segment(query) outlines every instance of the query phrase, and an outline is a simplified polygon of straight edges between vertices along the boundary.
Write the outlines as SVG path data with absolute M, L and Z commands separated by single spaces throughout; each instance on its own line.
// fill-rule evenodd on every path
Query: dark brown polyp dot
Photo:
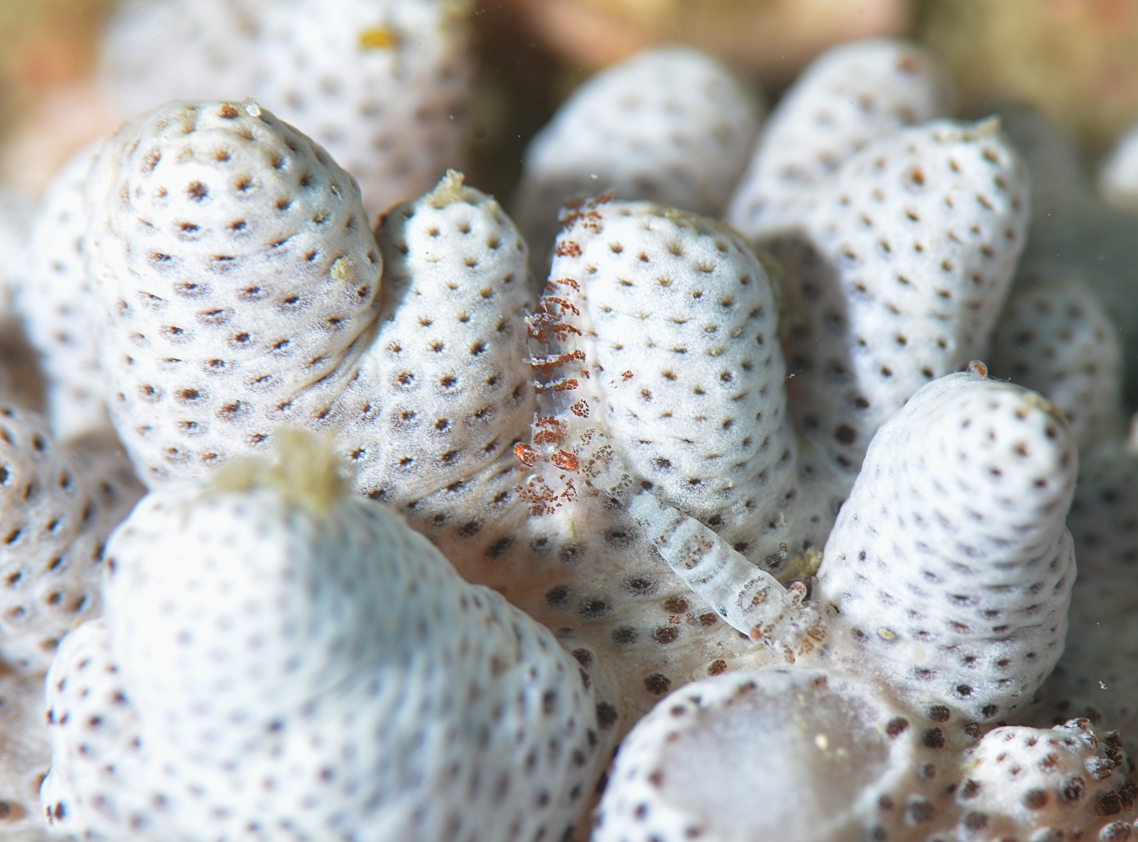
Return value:
M 1045 790 L 1039 789 L 1032 789 L 1025 794 L 1023 798 L 1023 804 L 1027 809 L 1035 811 L 1041 810 L 1045 808 L 1049 799 L 1048 794 Z
M 577 545 L 565 545 L 560 550 L 558 556 L 560 562 L 564 564 L 572 564 L 581 560 L 584 555 L 583 549 Z
M 1064 801 L 1077 801 L 1087 794 L 1087 782 L 1077 775 L 1073 775 L 1063 782 L 1063 787 L 1062 791 Z
M 638 632 L 634 627 L 625 625 L 626 626 L 620 626 L 613 630 L 611 634 L 611 639 L 614 644 L 620 647 L 626 647 L 636 643 L 638 636 Z
M 487 559 L 496 560 L 500 558 L 506 554 L 515 542 L 516 536 L 507 536 L 499 540 L 486 549 L 484 555 Z
M 627 579 L 623 582 L 623 587 L 626 592 L 634 596 L 645 596 L 649 595 L 657 589 L 658 585 L 654 580 L 644 577 L 634 576 Z
M 906 812 L 906 816 L 909 823 L 914 825 L 932 821 L 936 815 L 936 810 L 934 804 L 924 799 L 918 798 L 913 800 L 907 805 Z
M 597 619 L 606 615 L 611 612 L 611 606 L 604 599 L 596 598 L 584 600 L 579 606 L 577 614 L 585 619 Z
M 726 672 L 727 666 L 726 661 L 721 659 L 716 659 L 710 663 L 707 671 L 709 675 L 713 676 L 722 674 L 722 673 Z
M 926 730 L 922 739 L 923 744 L 927 747 L 935 749 L 940 749 L 944 747 L 946 743 L 945 737 L 943 731 L 938 727 L 934 727 Z
M 677 626 L 671 625 L 660 626 L 655 629 L 653 636 L 657 643 L 664 644 L 669 644 L 675 641 L 679 636 L 679 630 Z
M 1096 806 L 1096 811 L 1099 815 L 1106 816 L 1118 814 L 1123 808 L 1122 799 L 1119 792 L 1106 792 L 1101 794 L 1098 798 Z
M 964 823 L 967 830 L 971 832 L 977 832 L 987 827 L 989 820 L 987 814 L 973 811 L 967 814 L 964 819 Z
M 909 727 L 909 723 L 907 719 L 903 717 L 895 717 L 888 722 L 886 726 L 886 732 L 889 737 L 896 737 L 905 731 Z
M 545 597 L 546 602 L 552 607 L 563 607 L 568 604 L 571 597 L 572 592 L 570 588 L 564 585 L 558 585 L 551 588 L 546 592 Z
M 667 692 L 671 685 L 671 679 L 661 673 L 653 673 L 645 677 L 644 682 L 645 688 L 654 695 L 662 695 Z
M 936 722 L 947 722 L 951 715 L 951 711 L 947 706 L 941 705 L 932 705 L 928 710 L 928 715 L 930 719 Z

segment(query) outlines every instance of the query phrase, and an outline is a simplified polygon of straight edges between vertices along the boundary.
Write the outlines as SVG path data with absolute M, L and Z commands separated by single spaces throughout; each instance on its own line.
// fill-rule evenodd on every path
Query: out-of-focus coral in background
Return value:
M 903 34 L 911 29 L 911 0 L 501 0 L 477 4 L 473 20 L 479 37 L 480 77 L 471 111 L 471 181 L 504 196 L 516 181 L 525 144 L 547 120 L 559 103 L 588 74 L 649 44 L 679 41 L 720 54 L 771 92 L 783 87 L 801 67 L 826 48 L 844 40 L 878 34 Z M 38 193 L 71 151 L 113 127 L 93 81 L 98 62 L 97 45 L 102 26 L 120 0 L 0 0 L 0 184 Z
M 471 111 L 472 181 L 504 195 L 516 181 L 525 144 L 573 87 L 594 70 L 652 44 L 682 42 L 716 53 L 775 96 L 808 61 L 837 42 L 875 35 L 913 35 L 948 64 L 966 106 L 979 114 L 1007 101 L 1031 106 L 1067 128 L 1092 155 L 1104 152 L 1124 128 L 1138 120 L 1138 0 L 501 0 L 476 5 L 474 23 L 479 35 L 480 79 Z M 71 150 L 111 128 L 94 83 L 99 32 L 119 0 L 0 0 L 0 184 L 38 192 Z

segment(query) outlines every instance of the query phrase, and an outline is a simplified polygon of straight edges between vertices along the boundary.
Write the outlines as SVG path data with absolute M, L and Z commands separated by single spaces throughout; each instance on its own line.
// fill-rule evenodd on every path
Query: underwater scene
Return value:
M 174 842 L 1101 842 L 1138 838 L 1138 0 L 0 0 L 0 839 Z

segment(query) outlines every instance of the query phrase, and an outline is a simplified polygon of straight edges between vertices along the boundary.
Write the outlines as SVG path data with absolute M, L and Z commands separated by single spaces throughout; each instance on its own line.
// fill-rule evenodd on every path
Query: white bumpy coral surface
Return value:
M 596 714 L 584 670 L 550 633 L 490 590 L 462 582 L 442 555 L 387 508 L 349 493 L 346 484 L 323 476 L 309 444 L 292 436 L 276 470 L 237 464 L 210 483 L 183 484 L 149 495 L 124 522 L 108 545 L 107 618 L 65 649 L 49 678 L 55 766 L 44 787 L 45 811 L 55 827 L 82 836 L 121 839 L 187 838 L 416 840 L 568 837 L 607 757 L 598 750 Z M 297 479 L 331 489 L 324 497 L 295 489 Z
M 78 154 L 34 213 L 17 197 L 0 197 L 0 278 L 42 360 L 51 430 L 25 345 L 3 355 L 0 649 L 4 656 L 0 798 L 11 826 L 97 839 L 312 840 L 634 839 L 1117 842 L 1135 835 L 1133 652 L 1112 638 L 1129 619 L 1138 536 L 1138 464 L 1121 434 L 1119 335 L 1083 281 L 1095 270 L 1047 259 L 1047 212 L 1092 205 L 1046 130 L 1020 131 L 1042 204 L 1033 213 L 1027 166 L 996 120 L 951 121 L 952 95 L 935 63 L 911 44 L 880 40 L 839 47 L 806 70 L 765 122 L 758 97 L 712 58 L 678 47 L 649 52 L 602 73 L 576 93 L 528 150 L 515 221 L 456 171 L 470 78 L 468 3 L 257 0 L 229 4 L 152 0 L 129 5 L 112 28 L 102 82 L 134 116 L 98 150 Z M 151 492 L 103 546 L 140 493 L 114 435 Z

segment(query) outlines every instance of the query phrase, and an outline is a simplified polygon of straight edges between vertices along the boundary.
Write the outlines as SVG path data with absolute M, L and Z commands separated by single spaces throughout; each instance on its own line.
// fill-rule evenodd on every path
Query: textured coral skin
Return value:
M 1061 654 L 1066 628 L 1066 614 L 1075 572 L 1072 539 L 1063 522 L 1073 494 L 1078 461 L 1074 435 L 1055 407 L 1026 389 L 965 373 L 944 377 L 921 390 L 881 428 L 871 445 L 865 464 L 828 540 L 817 589 L 818 598 L 836 607 L 853 652 L 836 654 L 888 682 L 909 706 L 943 705 L 955 713 L 982 722 L 1005 717 L 1032 698 Z
M 595 842 L 700 839 L 836 839 L 860 837 L 866 814 L 878 813 L 878 800 L 922 789 L 914 770 L 937 755 L 921 744 L 918 728 L 908 727 L 905 712 L 870 683 L 821 669 L 793 667 L 717 676 L 670 696 L 637 727 L 622 746 L 596 821 Z M 786 763 L 777 775 L 762 759 L 775 757 Z M 741 811 L 734 806 L 744 800 L 764 808 Z
M 97 317 L 98 304 L 86 270 L 84 249 L 88 219 L 84 201 L 84 186 L 96 154 L 102 146 L 101 140 L 78 151 L 55 176 L 44 197 L 32 231 L 26 278 L 17 291 L 16 305 L 38 354 L 47 382 L 47 412 L 53 433 L 62 440 L 111 427 L 106 408 L 106 378 L 99 365 L 98 342 L 101 326 Z
M 780 839 L 927 838 L 940 831 L 955 839 L 1033 838 L 1059 828 L 1115 834 L 1133 816 L 1134 798 L 1117 733 L 1095 733 L 1085 720 L 1052 730 L 986 728 L 1031 700 L 1061 652 L 1074 569 L 1071 538 L 1062 524 L 1077 473 L 1074 435 L 1056 410 L 1033 392 L 986 378 L 979 363 L 974 371 L 942 378 L 921 389 L 874 437 L 862 472 L 829 537 L 814 596 L 827 607 L 828 641 L 803 659 L 809 666 L 763 669 L 694 682 L 663 700 L 627 736 L 598 814 L 598 839 L 762 838 L 777 827 Z M 755 792 L 767 805 L 752 811 L 741 791 Z
M 1074 719 L 1047 730 L 1014 725 L 995 728 L 960 752 L 946 746 L 941 712 L 916 717 L 877 686 L 839 672 L 816 668 L 770 668 L 703 680 L 668 697 L 634 729 L 623 745 L 598 814 L 594 840 L 674 841 L 696 838 L 723 842 L 777 837 L 781 840 L 924 839 L 980 840 L 1129 839 L 1135 815 L 1135 788 L 1117 732 L 1096 731 L 1086 719 Z
M 522 178 L 513 204 L 513 213 L 523 226 L 538 274 L 545 273 L 557 228 L 557 212 L 565 201 L 610 190 L 624 200 L 644 199 L 716 217 L 723 211 L 750 151 L 761 120 L 761 108 L 755 96 L 722 65 L 698 51 L 675 47 L 645 51 L 598 74 L 578 89 L 527 147 Z
M 767 239 L 786 227 L 807 188 L 818 184 L 868 143 L 902 128 L 949 115 L 953 96 L 941 70 L 917 47 L 902 41 L 881 39 L 855 42 L 829 51 L 803 71 L 772 113 L 731 200 L 726 219 L 751 239 Z
M 1105 319 L 1102 306 L 1084 285 L 1073 282 L 1028 287 L 1018 293 L 1005 317 L 1009 336 L 1001 363 L 1006 372 L 1021 372 L 1025 380 L 1037 379 L 1056 405 L 1072 411 L 1073 426 L 1079 435 L 1081 471 L 1068 519 L 1078 555 L 1079 575 L 1073 590 L 1069 619 L 1077 634 L 1070 635 L 1064 655 L 1026 714 L 1031 724 L 1050 725 L 1071 716 L 1086 717 L 1099 728 L 1118 729 L 1127 752 L 1134 752 L 1134 643 L 1133 624 L 1134 580 L 1129 570 L 1138 556 L 1136 533 L 1138 506 L 1138 462 L 1135 458 L 1133 426 L 1129 439 L 1122 436 L 1118 332 Z M 1024 308 L 1042 312 L 1039 321 L 1029 326 L 1022 317 Z M 1039 329 L 1056 323 L 1059 329 L 1049 335 Z M 1030 353 L 1046 342 L 1044 353 Z
M 1046 395 L 1070 424 L 1080 447 L 1085 448 L 1103 440 L 1120 438 L 1122 429 L 1120 384 L 1122 375 L 1122 359 L 1115 327 L 1097 299 L 1071 272 L 1049 283 L 1025 285 L 1015 291 L 1009 299 L 998 324 L 991 359 L 993 376 L 1005 378 Z
M 464 166 L 467 103 L 472 89 L 471 33 L 467 18 L 471 10 L 466 0 L 333 0 L 285 0 L 265 7 L 258 54 L 263 71 L 252 94 L 319 143 L 359 180 L 369 218 L 427 191 L 449 168 Z
M 176 99 L 253 97 L 326 147 L 362 186 L 368 218 L 426 191 L 450 167 L 462 166 L 466 103 L 471 87 L 469 4 L 462 0 L 208 0 L 138 0 L 127 5 L 112 22 L 104 47 L 101 83 L 122 119 Z
M 4 761 L 0 768 L 0 824 L 26 830 L 40 825 L 37 808 L 39 783 L 51 763 L 50 746 L 44 742 L 43 711 L 44 671 L 53 661 L 59 642 L 79 622 L 99 615 L 103 605 L 100 584 L 106 538 L 142 493 L 124 453 L 112 436 L 97 433 L 65 444 L 54 442 L 44 417 L 7 401 L 0 403 L 0 525 L 5 537 L 0 559 L 0 733 Z
M 52 669 L 50 697 L 56 765 L 43 791 L 45 815 L 62 830 L 108 838 L 453 840 L 487 833 L 492 838 L 568 838 L 581 820 L 611 744 L 602 743 L 586 672 L 549 632 L 492 592 L 463 582 L 437 550 L 384 506 L 340 491 L 338 499 L 300 502 L 285 480 L 270 472 L 250 481 L 219 475 L 219 485 L 185 483 L 146 497 L 108 543 L 107 621 L 81 629 Z M 299 447 L 282 458 L 307 459 Z
M 1015 234 L 1024 210 L 1015 155 L 989 125 L 932 124 L 871 144 L 837 173 L 839 189 L 885 195 L 883 229 L 900 224 L 923 246 L 907 276 L 923 297 L 889 316 L 936 356 L 927 373 L 895 378 L 883 396 L 863 385 L 875 408 L 860 414 L 852 445 L 838 433 L 839 460 L 811 441 L 805 448 L 787 419 L 799 415 L 808 440 L 815 432 L 808 418 L 849 412 L 848 395 L 826 395 L 803 374 L 797 411 L 787 400 L 767 271 L 738 236 L 697 216 L 654 205 L 603 200 L 579 206 L 566 216 L 547 290 L 526 326 L 525 247 L 495 203 L 448 175 L 429 196 L 395 209 L 380 222 L 378 243 L 364 227 L 355 187 L 321 150 L 252 102 L 170 105 L 125 127 L 97 163 L 87 186 L 91 204 L 90 263 L 111 322 L 102 353 L 115 381 L 111 404 L 116 427 L 152 486 L 205 471 L 268 442 L 273 425 L 287 421 L 339 434 L 342 451 L 357 466 L 357 491 L 398 506 L 471 580 L 489 584 L 554 629 L 571 646 L 598 653 L 606 664 L 631 664 L 615 688 L 598 678 L 598 695 L 626 727 L 672 685 L 709 673 L 796 657 L 809 649 L 817 624 L 794 607 L 805 591 L 742 581 L 696 595 L 680 580 L 662 576 L 653 542 L 670 530 L 667 506 L 693 518 L 722 565 L 757 563 L 786 582 L 812 573 L 847 485 L 834 478 L 833 458 L 851 478 L 867 438 L 895 404 L 928 378 L 962 365 L 981 348 L 1023 237 Z M 666 509 L 623 512 L 594 490 L 580 464 L 601 438 L 610 440 L 633 482 L 648 483 Z M 991 177 L 1004 193 L 947 215 L 966 235 L 942 241 L 906 216 L 967 189 L 968 180 Z M 812 199 L 821 254 L 861 235 L 861 218 L 819 190 Z M 978 292 L 938 315 L 936 338 L 919 327 L 929 286 L 971 282 L 969 273 L 987 272 Z M 721 620 L 747 589 L 786 607 L 750 619 L 742 601 L 729 624 Z M 928 167 L 927 194 L 908 200 L 915 166 Z M 802 295 L 797 317 L 821 319 L 825 307 Z M 883 289 L 881 302 L 864 304 L 867 331 L 894 292 Z M 141 226 L 146 245 L 124 251 L 121 237 Z M 282 287 L 277 266 L 283 262 L 306 281 Z M 732 623 L 772 645 L 758 650 L 735 634 Z M 871 270 L 845 267 L 854 283 Z M 583 435 L 578 451 L 560 442 Z
M 783 262 L 789 319 L 785 329 L 788 366 L 795 375 L 789 386 L 797 423 L 828 459 L 847 470 L 856 471 L 872 433 L 922 385 L 988 355 L 988 338 L 1008 294 L 1025 241 L 1029 210 L 1028 177 L 1022 161 L 992 120 L 970 125 L 936 121 L 890 134 L 868 144 L 802 202 L 798 212 L 801 222 L 788 231 L 760 241 Z
M 88 268 L 110 319 L 101 344 L 102 367 L 112 381 L 109 412 L 141 476 L 150 484 L 193 473 L 267 439 L 272 429 L 345 385 L 338 378 L 370 337 L 379 303 L 378 284 L 382 263 L 360 203 L 358 186 L 316 145 L 253 104 L 172 105 L 128 125 L 103 151 L 88 180 L 88 200 L 94 208 L 87 240 Z
M 43 672 L 51 664 L 57 643 L 77 621 L 101 614 L 102 606 L 100 582 L 105 539 L 142 493 L 117 443 L 99 435 L 64 446 L 55 444 L 43 418 L 8 402 L 0 405 L 0 526 L 4 536 L 4 548 L 0 555 L 0 576 L 6 587 L 0 595 L 0 654 L 7 663 L 27 671 Z
M 254 102 L 175 105 L 127 127 L 90 182 L 92 254 L 111 308 L 110 365 L 121 367 L 119 429 L 133 444 L 155 488 L 263 448 L 280 418 L 339 435 L 359 493 L 397 507 L 472 579 L 489 584 L 545 623 L 592 675 L 588 709 L 606 746 L 669 691 L 704 676 L 797 660 L 872 675 L 884 710 L 908 720 L 905 781 L 888 816 L 881 801 L 852 810 L 849 827 L 892 838 L 1035 836 L 1074 825 L 1075 806 L 1056 816 L 1031 808 L 1037 788 L 1066 799 L 1064 787 L 1003 780 L 996 722 L 1022 710 L 1059 654 L 1071 576 L 1070 539 L 1057 521 L 1074 483 L 1073 437 L 1045 402 L 974 374 L 936 380 L 984 351 L 1026 234 L 1027 196 L 1022 164 L 993 124 L 930 124 L 863 139 L 794 201 L 795 230 L 767 241 L 780 255 L 786 298 L 778 302 L 766 263 L 736 233 L 708 219 L 656 205 L 603 198 L 567 209 L 545 294 L 533 302 L 524 243 L 495 202 L 449 175 L 428 195 L 395 208 L 369 233 L 352 181 L 315 146 Z M 1078 810 L 1079 830 L 1117 839 L 1128 796 L 1113 739 L 1083 723 L 1052 734 L 1027 729 L 1008 738 L 1025 757 L 1049 740 L 1074 740 L 1070 763 L 1112 768 Z M 322 308 L 310 289 L 341 291 L 338 281 L 362 298 L 348 318 L 327 309 L 321 336 L 296 335 L 313 375 L 301 374 L 280 354 L 260 370 L 254 331 L 229 334 L 229 317 L 285 337 L 291 306 Z M 986 390 L 963 415 L 945 403 L 922 415 L 914 389 L 931 379 L 933 395 L 965 380 Z M 212 186 L 229 162 L 241 165 L 276 203 L 261 208 Z M 295 289 L 277 289 L 273 261 L 296 259 L 300 245 L 319 250 L 318 267 Z M 196 333 L 153 365 L 140 350 L 167 327 Z M 164 289 L 145 262 L 156 255 L 197 267 Z M 227 223 L 263 226 L 248 252 L 224 250 Z M 939 432 L 967 421 L 1000 433 L 937 445 Z M 967 440 L 989 476 L 966 476 L 952 448 Z M 958 552 L 931 553 L 904 530 L 930 516 L 927 535 Z M 216 359 L 238 365 L 209 379 L 186 379 L 184 362 L 209 365 Z M 829 528 L 867 452 L 870 461 L 833 534 Z M 1094 430 L 1109 426 L 1113 403 L 1087 401 Z M 367 255 L 366 295 L 360 296 L 355 264 L 342 257 Z M 321 202 L 334 207 L 335 235 L 319 233 Z M 149 243 L 137 254 L 115 253 L 120 237 Z M 893 458 L 865 448 L 880 428 Z M 974 761 L 984 772 L 969 780 L 955 765 Z M 73 646 L 101 647 L 97 626 Z M 874 474 L 890 476 L 895 485 L 868 492 Z M 831 538 L 816 581 L 793 581 L 814 574 L 827 534 Z M 69 717 L 63 745 L 84 739 Z M 1109 366 L 1084 380 L 1093 397 Z M 204 356 L 222 337 L 231 357 Z M 157 151 L 153 181 L 146 176 L 147 153 Z M 1018 443 L 1041 463 L 1018 462 Z M 78 701 L 59 688 L 60 711 Z M 113 700 L 114 681 L 92 688 Z M 834 290 L 818 294 L 818 278 L 832 279 Z M 1024 535 L 1030 547 L 1000 555 Z M 215 258 L 244 265 L 216 271 Z

